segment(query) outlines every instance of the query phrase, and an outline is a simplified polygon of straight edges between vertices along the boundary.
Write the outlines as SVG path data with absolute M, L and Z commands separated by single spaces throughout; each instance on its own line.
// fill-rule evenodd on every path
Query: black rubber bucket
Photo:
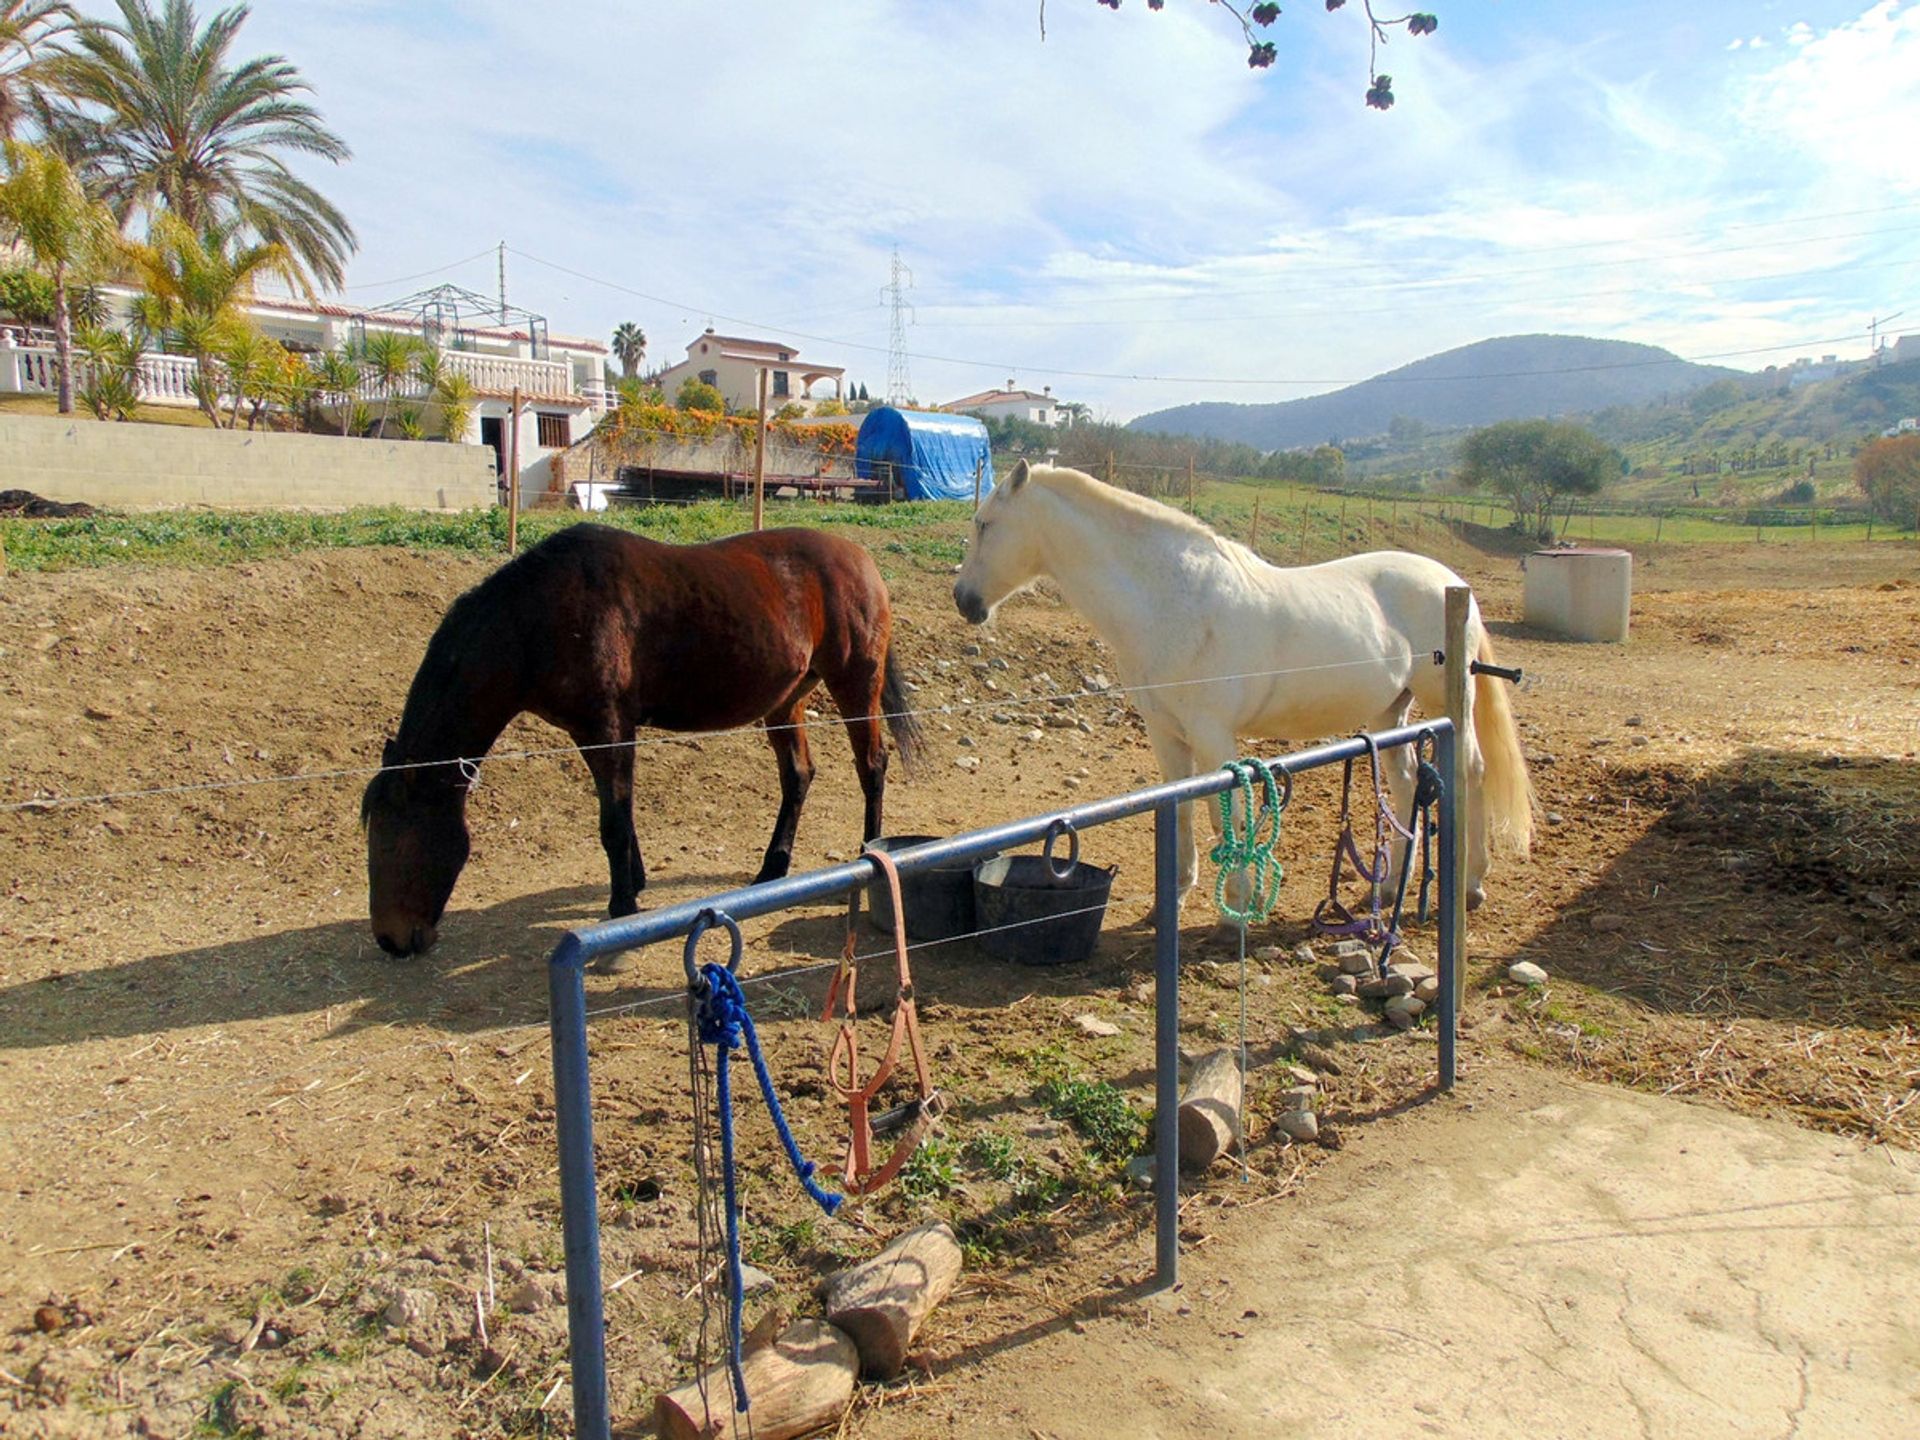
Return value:
M 970 933 L 976 926 L 972 861 L 954 861 L 901 875 L 902 900 L 909 941 L 916 943 L 944 940 Z M 894 924 L 890 890 L 883 878 L 870 882 L 866 891 L 868 919 L 873 928 L 890 935 Z M 919 835 L 876 838 L 869 847 L 892 855 L 942 837 Z
M 1078 861 L 1078 835 L 1062 827 L 1073 843 L 1070 857 L 1064 864 L 1051 855 L 1053 834 L 1043 855 L 998 856 L 973 867 L 974 903 L 981 947 L 994 958 L 1035 966 L 1074 963 L 1089 959 L 1096 946 L 1117 867 L 1099 867 Z

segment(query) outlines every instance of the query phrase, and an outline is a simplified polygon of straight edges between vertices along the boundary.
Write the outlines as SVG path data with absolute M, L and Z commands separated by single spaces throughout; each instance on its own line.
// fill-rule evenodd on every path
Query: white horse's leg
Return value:
M 1188 778 L 1195 773 L 1193 757 L 1184 736 L 1174 729 L 1166 718 L 1150 711 L 1144 714 L 1147 731 L 1164 779 L 1171 781 Z M 1198 857 L 1192 818 L 1193 803 L 1177 806 L 1178 890 L 1182 903 L 1197 883 Z

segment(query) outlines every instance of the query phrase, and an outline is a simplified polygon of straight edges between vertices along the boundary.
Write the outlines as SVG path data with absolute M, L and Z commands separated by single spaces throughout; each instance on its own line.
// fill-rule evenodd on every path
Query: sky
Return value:
M 1332 389 L 1445 349 L 1498 335 L 1561 332 L 1637 341 L 1748 370 L 1818 354 L 1865 355 L 1873 317 L 1920 332 L 1920 0 L 1421 0 L 1440 20 L 1432 36 L 1392 33 L 1377 57 L 1399 100 L 1384 114 L 1365 106 L 1370 44 L 1361 0 L 1334 11 L 1299 0 L 1269 30 L 1277 63 L 1254 72 L 1234 16 L 1207 0 L 1124 1 L 1117 12 L 1087 0 L 833 0 L 644 0 L 255 0 L 237 50 L 285 55 L 355 154 L 346 166 L 299 167 L 348 213 L 361 240 L 345 299 L 372 306 L 444 281 L 493 294 L 504 241 L 509 302 L 546 315 L 554 332 L 600 337 L 629 319 L 646 331 L 650 366 L 680 359 L 702 328 L 785 340 L 881 397 L 888 386 L 892 254 L 911 274 L 905 335 L 913 396 L 935 404 L 1012 382 L 1086 404 L 1107 420 L 1198 400 L 1276 401 Z

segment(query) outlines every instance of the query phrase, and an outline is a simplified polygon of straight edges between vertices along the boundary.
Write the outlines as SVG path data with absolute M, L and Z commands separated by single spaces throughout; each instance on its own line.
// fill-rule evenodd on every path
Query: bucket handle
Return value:
M 1049 823 L 1044 837 L 1042 855 L 1049 872 L 1055 880 L 1063 881 L 1071 878 L 1079 862 L 1080 844 L 1078 832 L 1069 820 L 1064 817 L 1057 817 Z M 1065 835 L 1069 843 L 1069 850 L 1064 867 L 1056 862 L 1053 852 L 1055 843 L 1061 835 Z

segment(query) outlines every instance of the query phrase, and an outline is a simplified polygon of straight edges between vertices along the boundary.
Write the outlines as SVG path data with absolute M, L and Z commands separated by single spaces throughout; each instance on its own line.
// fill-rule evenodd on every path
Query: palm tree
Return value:
M 401 331 L 381 330 L 367 334 L 358 355 L 366 381 L 380 389 L 382 401 L 380 433 L 384 435 L 397 389 L 416 376 L 420 356 L 425 346 L 419 338 Z
M 118 233 L 108 209 L 88 196 L 71 167 L 57 155 L 42 148 L 8 140 L 4 142 L 5 178 L 0 181 L 0 228 L 14 235 L 52 280 L 58 413 L 73 412 L 73 389 L 71 372 L 72 326 L 68 288 L 69 272 L 89 266 L 112 249 Z
M 48 60 L 45 81 L 71 101 L 49 115 L 62 143 L 85 155 L 100 178 L 101 192 L 123 221 L 135 213 L 169 212 L 195 230 L 233 221 L 265 244 L 283 246 L 305 272 L 327 287 L 338 287 L 357 239 L 345 216 L 317 190 L 293 174 L 283 157 L 289 152 L 339 163 L 351 157 L 349 148 L 301 94 L 311 89 L 291 63 L 274 54 L 231 65 L 229 52 L 250 11 L 244 3 L 221 10 L 202 26 L 191 1 L 116 0 L 120 22 L 82 22 L 74 32 L 75 52 Z
M 612 349 L 622 368 L 622 378 L 629 380 L 637 378 L 639 367 L 646 351 L 647 341 L 643 330 L 635 322 L 624 322 L 615 329 L 612 338 Z
M 21 117 L 31 106 L 52 55 L 51 44 L 70 31 L 76 23 L 68 0 L 0 0 L 0 138 L 10 138 Z
M 241 308 L 261 276 L 275 276 L 293 285 L 301 281 L 297 259 L 279 242 L 244 243 L 236 220 L 215 224 L 198 233 L 172 214 L 156 216 L 147 242 L 125 246 L 129 263 L 144 292 L 135 303 L 136 319 L 154 334 L 170 334 L 179 346 L 196 358 L 203 383 L 197 394 L 203 410 L 218 427 L 220 420 L 215 354 L 251 328 Z

